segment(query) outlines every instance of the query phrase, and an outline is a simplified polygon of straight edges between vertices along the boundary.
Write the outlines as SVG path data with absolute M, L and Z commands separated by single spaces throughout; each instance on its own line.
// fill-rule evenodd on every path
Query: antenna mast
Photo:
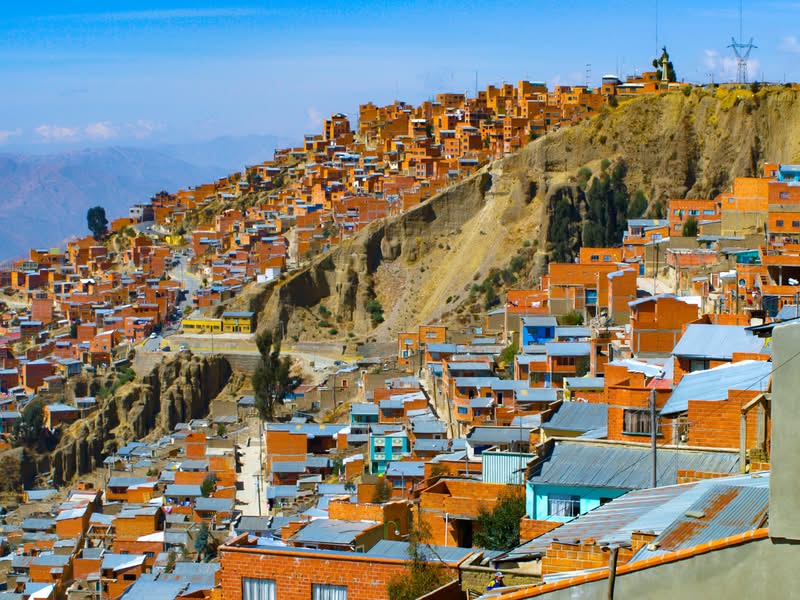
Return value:
M 732 42 L 728 47 L 733 49 L 735 55 L 737 60 L 737 83 L 742 84 L 746 84 L 748 79 L 748 62 L 751 51 L 757 47 L 753 42 L 752 36 L 747 44 L 743 43 L 743 19 L 742 0 L 739 1 L 739 41 L 732 37 Z

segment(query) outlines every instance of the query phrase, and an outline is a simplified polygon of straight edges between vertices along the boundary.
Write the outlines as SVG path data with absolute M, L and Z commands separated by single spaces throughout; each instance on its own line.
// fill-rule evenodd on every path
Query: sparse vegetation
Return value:
M 520 520 L 525 514 L 525 495 L 518 490 L 510 489 L 509 491 L 502 493 L 497 504 L 492 511 L 482 507 L 479 512 L 477 520 L 479 530 L 475 533 L 474 540 L 476 546 L 492 550 L 507 551 L 520 544 Z
M 573 310 L 563 315 L 560 319 L 560 324 L 568 326 L 578 326 L 583 325 L 584 319 L 582 314 L 576 310 Z
M 283 399 L 288 390 L 289 382 L 290 357 L 280 357 L 281 340 L 280 336 L 274 336 L 270 331 L 264 331 L 256 336 L 256 342 L 260 355 L 260 359 L 251 379 L 255 397 L 256 407 L 262 420 L 273 420 L 275 404 Z
M 690 216 L 683 225 L 682 232 L 682 237 L 696 237 L 698 233 L 698 221 L 694 216 Z

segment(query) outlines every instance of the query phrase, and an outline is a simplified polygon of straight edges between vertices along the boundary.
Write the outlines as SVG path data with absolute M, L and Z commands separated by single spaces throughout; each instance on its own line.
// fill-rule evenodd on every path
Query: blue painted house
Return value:
M 556 331 L 558 324 L 556 318 L 551 316 L 534 316 L 530 317 L 521 317 L 521 338 L 522 346 L 537 344 L 543 344 L 555 339 Z
M 526 513 L 531 519 L 567 522 L 631 491 L 651 487 L 651 465 L 649 448 L 633 444 L 571 440 L 550 440 L 546 445 L 544 454 L 530 464 L 526 492 Z M 657 467 L 657 486 L 677 485 L 679 470 L 732 474 L 738 473 L 738 454 L 734 452 L 712 452 L 681 449 L 659 449 Z
M 394 461 L 400 461 L 405 457 L 410 456 L 410 448 L 408 436 L 405 431 L 388 433 L 371 433 L 369 440 L 369 462 L 370 472 L 374 474 L 383 474 L 388 463 Z

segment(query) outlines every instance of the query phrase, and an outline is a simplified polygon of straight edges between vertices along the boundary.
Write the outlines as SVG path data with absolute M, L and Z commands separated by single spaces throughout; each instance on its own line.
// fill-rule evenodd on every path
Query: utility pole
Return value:
M 655 387 L 653 387 L 650 392 L 650 421 L 651 435 L 651 461 L 652 459 L 651 487 L 657 487 L 657 447 L 656 443 L 657 433 L 657 422 L 655 396 Z

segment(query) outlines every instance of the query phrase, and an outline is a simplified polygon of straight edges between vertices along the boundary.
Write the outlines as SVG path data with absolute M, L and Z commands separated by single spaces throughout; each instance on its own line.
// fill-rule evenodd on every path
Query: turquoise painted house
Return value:
M 374 474 L 383 474 L 388 463 L 394 461 L 398 461 L 410 455 L 410 447 L 408 437 L 405 431 L 383 434 L 371 433 L 369 441 L 369 460 L 370 472 Z
M 589 441 L 556 439 L 547 442 L 542 456 L 530 463 L 526 485 L 526 513 L 530 519 L 567 522 L 631 491 L 652 487 L 650 448 L 632 444 L 602 441 Z M 679 470 L 729 474 L 738 473 L 738 452 L 711 452 L 682 449 L 659 449 L 657 456 L 657 486 L 677 485 Z

